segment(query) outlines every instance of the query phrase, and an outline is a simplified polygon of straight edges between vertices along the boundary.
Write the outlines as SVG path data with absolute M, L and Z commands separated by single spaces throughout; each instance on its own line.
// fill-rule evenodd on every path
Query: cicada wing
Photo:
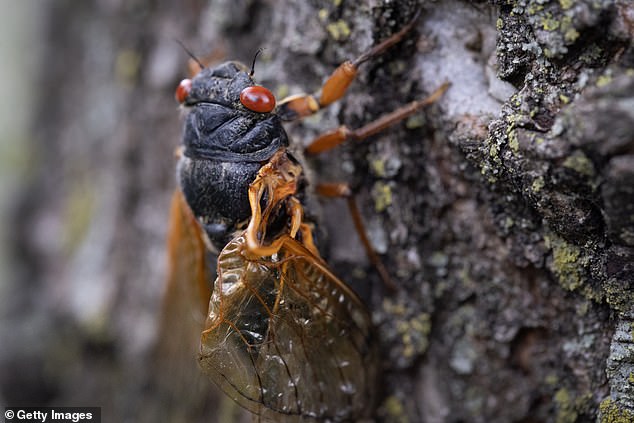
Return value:
M 203 326 L 211 290 L 209 284 L 211 276 L 210 267 L 207 261 L 206 252 L 200 229 L 181 192 L 177 191 L 173 196 L 170 211 L 170 221 L 168 233 L 168 257 L 167 282 L 163 300 L 157 343 L 155 350 L 154 377 L 163 395 L 175 402 L 200 402 L 194 393 L 201 390 L 204 385 L 199 378 L 199 371 L 195 359 L 198 349 L 198 339 Z M 194 390 L 197 380 L 200 388 Z M 208 390 L 203 393 L 208 398 Z
M 205 372 L 228 394 L 244 407 L 270 421 L 348 421 L 363 416 L 372 408 L 377 377 L 378 359 L 370 316 L 357 296 L 328 270 L 322 261 L 289 236 L 274 259 L 247 260 L 241 253 L 245 240 L 238 236 L 224 249 L 219 258 L 219 275 L 211 298 L 206 330 L 202 336 L 201 364 Z
M 259 297 L 265 285 L 271 292 L 274 288 L 277 275 L 266 268 L 259 269 L 241 255 L 241 250 L 244 245 L 244 237 L 238 237 L 225 246 L 218 258 L 218 274 L 209 304 L 206 328 L 202 335 L 199 360 L 202 369 L 224 392 L 249 411 L 256 413 L 260 408 L 263 388 L 257 373 L 257 351 L 264 338 L 270 315 L 267 301 Z
M 200 325 L 204 323 L 211 291 L 210 279 L 212 267 L 209 262 L 201 228 L 188 205 L 181 191 L 177 190 L 173 195 L 170 212 L 170 223 L 168 237 L 168 254 L 167 287 L 164 305 L 165 311 L 180 310 L 186 311 L 193 321 Z

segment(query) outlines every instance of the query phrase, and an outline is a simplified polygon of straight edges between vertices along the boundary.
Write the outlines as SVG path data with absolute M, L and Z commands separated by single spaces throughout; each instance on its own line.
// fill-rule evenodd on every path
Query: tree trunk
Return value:
M 182 122 L 172 93 L 186 73 L 187 55 L 175 39 L 199 56 L 250 63 L 258 47 L 265 48 L 256 65 L 255 79 L 278 96 L 315 91 L 339 63 L 354 58 L 401 28 L 419 7 L 424 10 L 413 32 L 403 42 L 364 65 L 344 99 L 314 116 L 287 128 L 296 146 L 306 145 L 315 135 L 343 124 L 353 129 L 431 92 L 447 80 L 453 85 L 436 104 L 361 143 L 349 143 L 308 161 L 315 182 L 346 181 L 353 187 L 371 240 L 399 290 L 388 293 L 365 255 L 343 201 L 320 199 L 323 254 L 337 275 L 365 297 L 376 323 L 382 355 L 383 376 L 375 420 L 387 422 L 613 422 L 634 420 L 634 87 L 634 6 L 626 0 L 443 2 L 408 0 L 319 1 L 189 0 L 182 2 L 117 1 L 75 2 L 60 0 L 30 11 L 40 47 L 23 53 L 39 53 L 31 69 L 37 78 L 18 82 L 33 99 L 29 142 L 15 142 L 21 179 L 13 178 L 8 233 L 8 268 L 2 288 L 3 326 L 0 331 L 0 404 L 102 406 L 103 421 L 248 421 L 248 417 L 199 375 L 194 356 L 158 369 L 152 359 L 157 343 L 182 338 L 176 333 L 159 331 L 167 265 L 165 248 L 170 194 L 176 188 L 174 151 L 180 142 Z

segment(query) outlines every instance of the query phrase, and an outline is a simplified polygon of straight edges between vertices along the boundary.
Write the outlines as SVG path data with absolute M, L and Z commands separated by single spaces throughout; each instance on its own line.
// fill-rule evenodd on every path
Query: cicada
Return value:
M 205 68 L 189 83 L 181 84 L 177 95 L 189 110 L 185 121 L 184 142 L 178 166 L 181 190 L 175 197 L 179 215 L 189 215 L 201 239 L 212 249 L 224 244 L 217 259 L 217 278 L 214 283 L 200 349 L 200 367 L 219 387 L 241 405 L 266 421 L 344 421 L 359 417 L 368 411 L 375 396 L 378 359 L 370 315 L 357 295 L 329 270 L 313 242 L 313 224 L 305 220 L 302 199 L 307 184 L 301 163 L 287 150 L 288 139 L 277 114 L 250 110 L 252 98 L 245 100 L 245 94 L 256 87 L 244 66 L 231 62 L 212 69 Z M 254 92 L 270 97 L 265 87 Z
M 210 68 L 199 62 L 200 70 L 194 78 L 185 80 L 177 87 L 176 98 L 186 111 L 184 132 L 177 170 L 180 188 L 175 196 L 172 210 L 178 224 L 173 225 L 170 245 L 172 260 L 184 262 L 183 252 L 190 251 L 188 264 L 173 265 L 172 270 L 183 274 L 170 277 L 173 283 L 191 284 L 204 298 L 206 266 L 193 263 L 207 260 L 207 255 L 199 250 L 219 251 L 214 282 L 200 343 L 199 362 L 202 369 L 224 392 L 263 421 L 288 422 L 311 421 L 353 421 L 372 413 L 377 388 L 378 364 L 377 345 L 369 312 L 357 295 L 331 272 L 313 241 L 315 225 L 305 214 L 308 183 L 302 164 L 289 150 L 289 139 L 281 122 L 310 115 L 340 98 L 355 77 L 359 66 L 401 40 L 413 25 L 415 17 L 406 27 L 355 60 L 346 62 L 337 68 L 317 94 L 292 96 L 278 104 L 269 90 L 254 83 L 254 70 L 236 62 L 229 62 Z M 349 139 L 362 139 L 402 119 L 438 98 L 447 87 L 443 86 L 427 99 L 412 103 L 355 131 L 342 127 L 324 134 L 312 143 L 309 152 L 323 151 Z M 189 249 L 179 247 L 179 236 L 190 234 Z

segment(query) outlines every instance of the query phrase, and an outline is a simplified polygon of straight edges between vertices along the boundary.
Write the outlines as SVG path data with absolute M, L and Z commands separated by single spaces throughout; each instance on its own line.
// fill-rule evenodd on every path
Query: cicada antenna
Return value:
M 205 67 L 205 66 L 183 43 L 179 39 L 175 39 L 175 41 L 179 44 L 192 60 L 194 60 L 199 66 L 202 71 Z
M 253 58 L 252 65 L 249 73 L 249 77 L 253 77 L 255 70 L 255 64 L 258 56 L 263 52 L 264 48 L 260 47 L 256 52 Z

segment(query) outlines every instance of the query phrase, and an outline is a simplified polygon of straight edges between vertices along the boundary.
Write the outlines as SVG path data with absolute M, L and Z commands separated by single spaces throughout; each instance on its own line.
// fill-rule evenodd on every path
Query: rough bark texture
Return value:
M 437 104 L 363 143 L 349 144 L 309 161 L 316 181 L 350 181 L 361 204 L 371 240 L 401 289 L 388 296 L 368 263 L 343 204 L 333 200 L 322 203 L 322 224 L 329 236 L 321 245 L 336 274 L 364 294 L 376 320 L 383 356 L 383 381 L 375 420 L 387 422 L 624 422 L 634 420 L 634 8 L 627 0 L 491 1 L 320 1 L 191 0 L 173 3 L 106 0 L 98 2 L 42 2 L 42 55 L 39 66 L 28 177 L 20 187 L 9 222 L 12 245 L 10 277 L 2 286 L 3 323 L 0 333 L 0 403 L 12 405 L 101 405 L 104 421 L 235 421 L 248 418 L 198 375 L 194 357 L 178 371 L 151 367 L 155 340 L 173 335 L 157 332 L 161 311 L 169 198 L 175 186 L 173 150 L 179 144 L 181 125 L 172 90 L 186 73 L 186 55 L 173 39 L 179 39 L 197 54 L 249 62 L 259 46 L 267 48 L 257 63 L 256 78 L 279 96 L 317 89 L 334 67 L 397 31 L 420 6 L 425 10 L 409 39 L 365 66 L 343 101 L 287 129 L 299 146 L 317 133 L 344 123 L 354 128 L 430 92 L 447 79 L 453 86 Z

